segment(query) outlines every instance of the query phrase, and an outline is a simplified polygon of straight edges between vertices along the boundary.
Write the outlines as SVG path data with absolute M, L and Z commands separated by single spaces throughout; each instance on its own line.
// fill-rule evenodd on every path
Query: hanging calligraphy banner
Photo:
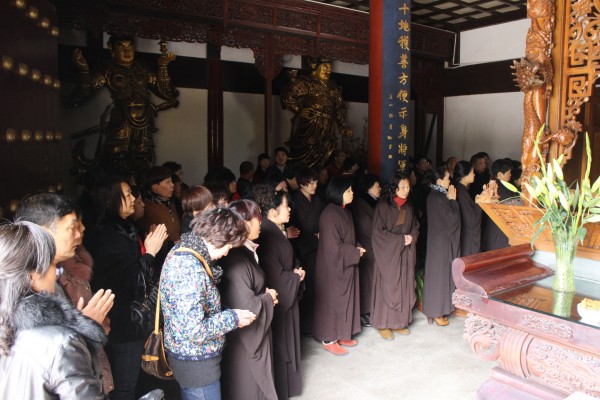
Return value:
M 411 0 L 383 0 L 382 54 L 381 111 L 381 170 L 382 178 L 386 180 L 397 172 L 408 173 L 408 159 L 409 155 L 408 138 L 413 133 L 409 131 L 409 119 L 412 114 L 410 108 L 410 60 L 411 38 Z

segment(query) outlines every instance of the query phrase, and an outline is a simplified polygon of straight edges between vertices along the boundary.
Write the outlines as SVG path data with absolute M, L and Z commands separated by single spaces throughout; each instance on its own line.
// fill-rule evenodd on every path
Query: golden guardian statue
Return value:
M 73 153 L 77 167 L 81 170 L 85 170 L 92 166 L 109 169 L 120 174 L 133 174 L 139 177 L 154 164 L 155 154 L 152 134 L 157 131 L 153 120 L 159 111 L 178 106 L 178 92 L 172 84 L 167 69 L 168 64 L 175 59 L 174 55 L 168 52 L 164 41 L 159 42 L 161 55 L 157 58 L 157 72 L 151 72 L 143 65 L 135 61 L 134 42 L 132 36 L 120 35 L 112 35 L 108 42 L 110 58 L 96 68 L 91 69 L 81 51 L 77 48 L 73 53 L 73 61 L 78 71 L 77 85 L 74 93 L 67 103 L 74 107 L 79 106 L 97 90 L 105 87 L 109 90 L 113 102 L 102 115 L 100 124 L 71 136 L 76 139 L 96 132 L 100 135 L 94 159 L 86 159 L 83 153 L 84 140 L 79 140 Z M 151 93 L 165 101 L 159 104 L 151 103 Z
M 352 137 L 352 131 L 346 124 L 346 111 L 342 96 L 342 88 L 329 79 L 331 72 L 331 61 L 320 58 L 311 62 L 312 71 L 310 75 L 298 75 L 296 69 L 290 72 L 290 84 L 283 90 L 281 98 L 282 107 L 291 111 L 295 114 L 292 120 L 291 136 L 286 143 L 290 149 L 289 163 L 296 163 L 311 167 L 325 164 L 337 146 L 338 142 L 337 135 L 338 131 L 343 137 Z

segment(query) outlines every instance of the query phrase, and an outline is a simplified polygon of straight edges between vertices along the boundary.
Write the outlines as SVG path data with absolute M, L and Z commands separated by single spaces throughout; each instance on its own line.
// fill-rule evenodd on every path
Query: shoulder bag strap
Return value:
M 208 265 L 205 259 L 199 253 L 194 250 L 190 248 L 184 247 L 180 247 L 174 251 L 177 252 L 185 252 L 190 253 L 196 257 L 203 265 L 207 273 L 214 282 L 214 279 L 212 271 Z

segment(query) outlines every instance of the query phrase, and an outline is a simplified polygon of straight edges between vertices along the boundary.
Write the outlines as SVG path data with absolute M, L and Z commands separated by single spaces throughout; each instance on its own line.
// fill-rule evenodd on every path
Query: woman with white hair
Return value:
M 56 249 L 52 236 L 41 227 L 30 222 L 19 222 L 0 225 L 0 399 L 103 399 L 101 371 L 96 351 L 107 341 L 102 327 L 81 313 L 65 298 L 54 295 L 56 276 L 56 267 L 53 263 Z

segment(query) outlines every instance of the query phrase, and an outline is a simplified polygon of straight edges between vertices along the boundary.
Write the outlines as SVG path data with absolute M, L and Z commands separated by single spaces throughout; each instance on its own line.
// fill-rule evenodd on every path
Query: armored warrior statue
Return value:
M 318 59 L 311 62 L 312 72 L 310 76 L 297 76 L 297 69 L 290 72 L 290 83 L 284 90 L 281 97 L 282 107 L 295 113 L 292 122 L 291 136 L 286 144 L 290 147 L 289 163 L 298 163 L 309 167 L 325 164 L 337 146 L 338 140 L 336 134 L 336 130 L 345 137 L 352 137 L 352 130 L 346 126 L 346 111 L 343 101 L 341 87 L 329 79 L 331 72 L 331 61 L 324 59 Z
M 79 49 L 74 50 L 73 60 L 78 70 L 78 83 L 73 97 L 70 102 L 72 106 L 77 107 L 95 91 L 105 86 L 110 92 L 113 102 L 104 115 L 110 110 L 110 116 L 98 125 L 83 132 L 73 135 L 74 138 L 97 132 L 100 136 L 95 159 L 87 160 L 83 155 L 83 140 L 78 143 L 74 152 L 75 162 L 80 169 L 86 169 L 93 164 L 119 173 L 134 174 L 139 177 L 154 163 L 155 155 L 152 134 L 157 131 L 152 120 L 157 112 L 172 107 L 177 107 L 179 103 L 177 99 L 178 93 L 172 84 L 167 69 L 168 64 L 176 57 L 167 51 L 165 42 L 160 42 L 161 54 L 157 60 L 158 72 L 153 73 L 134 60 L 134 42 L 131 36 L 112 36 L 108 41 L 111 60 L 90 71 L 87 61 Z M 151 102 L 151 92 L 166 101 L 157 105 Z

